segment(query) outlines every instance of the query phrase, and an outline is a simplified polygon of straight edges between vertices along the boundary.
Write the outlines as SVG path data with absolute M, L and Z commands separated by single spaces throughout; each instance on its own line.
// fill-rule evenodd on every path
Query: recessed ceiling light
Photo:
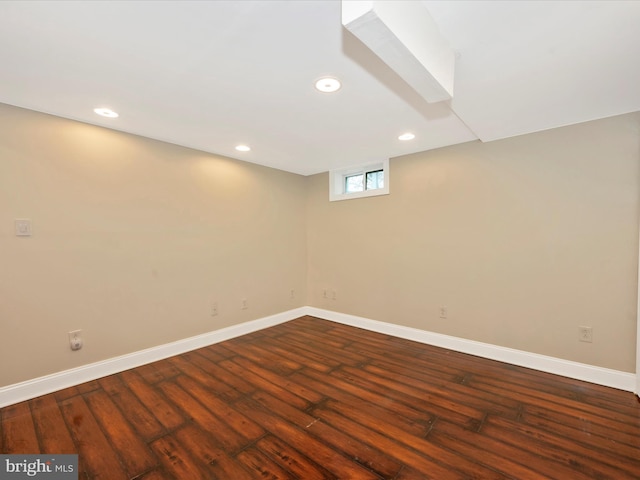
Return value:
M 238 151 L 243 152 L 247 152 L 251 150 L 251 149 L 249 146 L 245 145 L 238 145 L 234 148 Z
M 94 112 L 99 115 L 110 118 L 116 118 L 120 115 L 118 113 L 110 109 L 106 108 L 96 108 L 95 107 Z
M 341 84 L 339 80 L 335 78 L 331 77 L 324 77 L 316 81 L 315 86 L 316 89 L 324 93 L 333 93 L 341 88 Z
M 415 138 L 415 134 L 408 132 L 399 136 L 398 139 L 402 141 L 406 141 L 411 140 Z

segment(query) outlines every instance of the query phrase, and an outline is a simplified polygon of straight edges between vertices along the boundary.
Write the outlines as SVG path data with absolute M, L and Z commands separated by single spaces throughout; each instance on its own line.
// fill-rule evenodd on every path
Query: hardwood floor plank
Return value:
M 163 469 L 159 468 L 158 469 L 151 471 L 134 478 L 133 480 L 174 480 L 173 476 L 169 476 Z
M 591 392 L 587 395 L 605 395 L 613 389 L 547 373 L 513 365 L 510 365 L 457 352 L 453 352 L 433 347 L 428 353 L 420 353 L 420 358 L 428 359 L 428 361 L 438 363 L 446 361 L 470 373 L 472 377 L 478 377 L 489 376 L 496 379 L 500 379 L 504 388 L 508 391 L 511 385 L 524 388 L 536 392 L 544 392 L 565 398 L 584 401 L 584 392 Z M 621 398 L 618 394 L 619 402 Z
M 246 381 L 241 377 L 236 376 L 233 372 L 221 367 L 220 364 L 227 359 L 215 363 L 202 355 L 207 349 L 182 355 L 184 358 L 203 370 L 207 375 L 211 376 L 225 384 L 229 385 L 242 394 L 248 394 L 255 391 L 255 386 Z
M 293 445 L 308 458 L 312 458 L 318 463 L 333 473 L 339 478 L 365 479 L 369 480 L 380 479 L 377 475 L 352 461 L 342 453 L 329 447 L 311 436 L 304 430 L 277 416 L 272 413 L 256 407 L 256 403 L 244 398 L 235 403 L 244 414 L 252 418 L 267 430 L 287 443 Z
M 117 480 L 130 478 L 122 466 L 119 458 L 112 446 L 105 436 L 84 400 L 81 396 L 75 396 L 61 402 L 60 406 L 65 420 L 71 431 L 74 443 L 78 448 L 78 453 L 81 460 L 81 468 L 85 469 L 87 476 L 92 479 Z
M 391 409 L 389 409 L 383 414 L 363 402 L 350 403 L 332 399 L 329 399 L 320 406 L 324 408 L 330 409 L 373 430 L 375 430 L 383 434 L 387 434 L 399 442 L 401 438 L 416 439 L 423 439 L 431 429 L 431 425 L 426 429 L 412 430 L 405 428 L 403 424 L 398 425 Z
M 417 392 L 412 392 L 412 394 L 406 394 L 412 390 L 399 385 L 388 382 L 375 382 L 371 376 L 352 371 L 348 373 L 341 369 L 331 372 L 331 377 L 342 380 L 341 385 L 349 384 L 357 386 L 362 389 L 374 392 L 384 398 L 392 398 L 412 406 L 426 405 L 430 414 L 437 416 L 443 416 L 449 418 L 456 418 L 462 425 L 474 424 L 480 421 L 484 418 L 485 413 L 480 410 L 455 403 L 447 398 L 434 395 L 426 395 L 423 397 Z
M 202 405 L 199 400 L 194 397 L 173 381 L 160 383 L 160 388 L 170 400 L 182 410 L 185 416 L 190 418 L 207 432 L 215 432 L 221 444 L 226 452 L 236 452 L 247 446 L 247 440 L 219 418 Z
M 140 401 L 122 381 L 119 375 L 113 375 L 99 380 L 104 391 L 109 394 L 110 398 L 119 408 L 127 420 L 134 428 L 143 440 L 148 441 L 158 437 L 166 433 L 166 430 L 153 414 Z
M 306 332 L 302 332 L 296 335 L 288 334 L 282 337 L 282 341 L 315 353 L 322 352 L 322 356 L 332 359 L 340 363 L 354 366 L 366 361 L 366 357 L 362 355 L 351 352 L 345 349 L 343 343 L 332 341 L 326 344 L 319 338 L 313 338 L 312 334 Z
M 476 432 L 466 430 L 454 424 L 455 430 L 448 435 L 449 429 L 443 427 L 444 422 L 440 420 L 436 425 L 441 428 L 432 430 L 429 435 L 429 441 L 460 455 L 469 460 L 477 463 L 495 471 L 495 474 L 512 479 L 541 479 L 549 478 L 521 463 L 505 455 L 500 449 L 494 450 L 484 444 L 483 438 Z
M 284 480 L 291 479 L 292 475 L 270 458 L 255 447 L 249 447 L 249 448 L 239 453 L 237 457 L 240 462 L 250 471 L 254 473 L 250 478 L 260 478 L 270 480 Z M 236 477 L 227 477 L 231 479 Z
M 8 454 L 34 454 L 41 453 L 39 444 L 29 406 L 28 402 L 23 402 L 3 408 L 1 412 L 2 429 L 4 449 L 3 453 Z
M 575 415 L 582 415 L 587 414 L 595 419 L 600 419 L 604 423 L 610 424 L 614 422 L 619 425 L 620 429 L 631 432 L 635 431 L 640 425 L 640 417 L 626 415 L 617 410 L 611 410 L 599 407 L 576 400 L 558 396 L 530 388 L 524 387 L 518 387 L 510 384 L 508 388 L 512 397 L 520 399 L 524 403 L 531 403 L 531 399 L 535 398 L 537 403 L 557 411 L 561 410 L 566 413 L 572 412 Z M 497 394 L 506 388 L 499 378 L 474 377 L 469 384 L 473 386 Z
M 137 368 L 137 372 L 143 379 L 143 380 L 152 385 L 156 383 L 165 379 L 165 377 L 161 371 L 159 371 L 155 363 L 144 365 Z
M 513 400 L 500 395 L 490 395 L 472 388 L 465 384 L 450 381 L 446 382 L 421 373 L 398 369 L 388 365 L 384 367 L 373 365 L 366 365 L 362 369 L 383 378 L 409 386 L 415 386 L 419 391 L 431 392 L 439 396 L 450 397 L 455 401 L 489 413 L 515 419 L 522 407 L 522 403 Z
M 223 342 L 216 344 L 216 352 L 217 352 L 224 356 L 226 361 L 227 360 L 234 359 L 237 355 L 235 352 L 227 347 L 227 343 L 233 340 L 228 340 Z
M 212 390 L 228 401 L 233 401 L 243 395 L 243 393 L 232 386 L 222 381 L 215 376 L 204 370 L 199 366 L 188 360 L 184 357 L 175 357 L 170 360 L 181 372 L 195 381 Z
M 278 325 L 283 329 L 298 331 L 299 329 L 303 329 L 305 331 L 312 331 L 325 332 L 330 331 L 340 324 L 309 315 L 305 315 L 286 323 Z
M 460 382 L 468 373 L 463 369 L 432 362 L 425 362 L 415 361 L 408 352 L 402 352 L 378 350 L 379 351 L 372 351 L 367 354 L 370 360 L 368 365 L 375 366 L 386 369 L 388 367 L 396 369 L 406 375 L 416 374 L 428 377 L 431 381 L 435 379 L 446 382 Z M 357 343 L 347 347 L 347 349 L 356 348 Z M 363 352 L 359 348 L 357 352 Z
M 340 362 L 327 356 L 300 347 L 291 342 L 284 341 L 279 338 L 275 338 L 270 341 L 270 343 L 280 350 L 285 349 L 296 356 L 300 362 L 304 363 L 307 368 L 311 368 L 323 372 L 327 372 L 340 365 Z
M 241 358 L 237 358 L 233 361 L 243 368 L 254 373 L 262 378 L 311 403 L 315 403 L 321 401 L 324 397 L 319 393 L 302 384 L 300 384 L 294 381 L 289 377 L 277 374 L 267 369 L 263 368 L 259 365 L 251 361 Z
M 365 346 L 370 350 L 374 351 L 378 351 L 382 348 L 388 348 L 389 340 L 394 337 L 389 335 L 360 328 L 333 323 L 327 333 L 328 333 L 344 340 L 348 340 L 350 344 L 359 344 Z
M 543 391 L 545 387 L 550 386 L 555 389 L 560 396 L 566 396 L 570 398 L 576 398 L 574 383 L 566 382 L 564 377 L 557 377 L 556 383 L 551 380 L 554 376 L 550 374 L 513 365 L 505 364 L 494 360 L 484 359 L 471 355 L 435 347 L 431 347 L 417 354 L 416 362 L 424 361 L 437 364 L 447 364 L 469 373 L 471 378 L 486 376 L 499 379 L 501 378 L 505 385 L 528 386 L 532 389 Z
M 100 387 L 99 383 L 97 380 L 93 380 L 82 384 L 77 386 L 77 389 L 80 394 L 84 394 L 92 392 L 98 390 Z
M 0 409 L 0 453 L 79 453 L 79 479 L 86 480 L 234 480 L 264 479 L 344 480 L 505 479 L 560 480 L 601 479 L 624 480 L 640 477 L 640 404 L 631 393 L 469 355 L 307 316 L 276 326 Z
M 272 435 L 267 435 L 258 441 L 256 446 L 262 452 L 292 474 L 294 478 L 309 480 L 336 480 L 338 477 L 311 460 L 293 447 L 280 439 Z
M 114 449 L 119 455 L 130 479 L 152 468 L 157 464 L 157 460 L 145 442 L 131 426 L 117 407 L 111 400 L 108 394 L 103 391 L 95 391 L 84 397 L 92 412 L 94 417 L 98 421 Z
M 175 437 L 179 440 L 182 446 L 195 457 L 206 471 L 209 472 L 209 478 L 249 480 L 252 478 L 250 471 L 243 468 L 242 464 L 228 455 L 223 446 L 218 440 L 217 432 L 208 432 L 193 425 L 189 425 L 175 433 Z
M 301 364 L 280 356 L 271 351 L 259 347 L 248 341 L 236 340 L 227 342 L 226 346 L 237 354 L 239 358 L 233 359 L 237 362 L 243 359 L 262 365 L 276 374 L 282 375 L 286 376 L 301 368 Z
M 426 434 L 430 428 L 435 416 L 424 410 L 420 410 L 404 403 L 364 389 L 350 385 L 332 381 L 331 377 L 316 374 L 312 376 L 305 375 L 309 371 L 296 373 L 293 377 L 300 382 L 307 384 L 316 390 L 334 399 L 353 405 L 364 404 L 374 415 L 377 411 L 379 415 L 393 416 L 395 424 L 400 426 L 408 431 L 421 436 Z M 465 422 L 469 421 L 467 417 L 463 417 Z
M 68 428 L 63 417 L 54 395 L 45 395 L 29 401 L 33 420 L 41 448 L 41 453 L 62 454 L 74 454 L 78 453 Z
M 548 404 L 537 403 L 532 405 L 527 405 L 524 410 L 526 413 L 540 417 L 555 419 L 562 418 L 563 424 L 572 426 L 606 438 L 614 434 L 618 442 L 640 448 L 640 438 L 637 434 L 637 428 L 634 421 L 632 424 L 611 419 L 592 414 L 588 415 L 576 408 L 571 404 L 566 405 L 560 404 L 551 409 Z
M 514 366 L 505 367 L 505 365 L 498 363 L 498 365 L 492 365 L 491 369 L 487 369 L 480 376 L 485 375 L 490 372 L 493 376 L 500 377 L 499 372 L 508 368 L 509 375 L 503 376 L 503 381 L 506 383 L 547 393 L 561 397 L 582 401 L 589 404 L 588 398 L 607 398 L 610 400 L 615 397 L 611 394 L 612 388 L 596 385 L 565 377 L 561 377 L 548 373 L 534 370 L 522 367 Z M 623 397 L 618 390 L 617 402 L 621 402 Z
M 307 408 L 310 404 L 310 402 L 255 373 L 250 369 L 246 368 L 232 360 L 222 361 L 220 365 L 232 373 L 239 376 L 254 386 L 256 390 L 264 390 L 288 403 L 296 406 L 302 409 Z
M 348 433 L 333 427 L 323 422 L 318 422 L 319 418 L 313 416 L 299 410 L 263 392 L 256 392 L 251 398 L 261 405 L 266 411 L 277 411 L 279 416 L 297 426 L 305 429 L 319 440 L 334 448 L 343 452 L 360 464 L 385 478 L 393 478 L 401 468 L 401 464 L 391 458 L 385 453 L 348 435 Z
M 211 471 L 203 467 L 202 463 L 194 461 L 190 454 L 188 449 L 183 446 L 183 442 L 177 440 L 171 435 L 166 435 L 150 443 L 151 448 L 159 459 L 164 468 L 176 479 L 201 480 L 210 480 L 214 478 Z
M 535 474 L 530 471 L 527 475 L 534 478 L 551 478 L 579 480 L 585 480 L 593 478 L 579 470 L 567 467 L 553 458 L 543 456 L 535 449 L 530 450 L 521 448 L 521 444 L 516 446 L 510 443 L 505 443 L 483 433 L 464 431 L 460 426 L 443 421 L 438 421 L 430 433 L 430 438 L 436 438 L 440 433 L 459 441 L 460 439 L 473 445 L 479 445 L 485 454 L 492 452 L 498 453 L 501 460 L 491 464 L 491 468 L 503 469 L 502 473 L 509 475 L 515 471 L 514 462 L 527 467 L 527 470 L 534 470 Z M 476 459 L 481 462 L 488 460 L 488 456 L 480 456 Z M 444 442 L 440 436 L 440 441 L 444 446 Z M 540 462 L 540 458 L 544 458 L 545 462 Z M 519 467 L 516 471 L 523 471 Z
M 347 431 L 361 441 L 374 445 L 400 462 L 422 471 L 426 476 L 426 478 L 451 479 L 465 478 L 464 473 L 457 468 L 464 458 L 459 456 L 450 465 L 445 462 L 453 458 L 451 454 L 437 446 L 418 452 L 410 445 L 408 449 L 400 443 L 403 439 L 412 445 L 415 439 L 402 435 L 399 442 L 394 438 L 378 432 L 368 426 L 364 426 L 335 412 L 328 409 L 317 407 L 314 412 L 321 420 L 339 430 Z M 445 461 L 441 462 L 437 457 L 444 454 Z M 476 471 L 481 471 L 482 467 L 474 465 Z
M 80 394 L 79 389 L 78 387 L 70 387 L 54 392 L 53 395 L 55 396 L 56 400 L 60 402 L 67 399 Z
M 299 329 L 292 333 L 287 333 L 280 338 L 288 340 L 295 338 L 298 341 L 302 342 L 307 345 L 315 345 L 322 343 L 323 347 L 332 353 L 334 351 L 339 354 L 349 342 L 348 342 L 341 338 L 326 332 L 317 330 L 313 332 L 311 332 L 305 329 Z M 349 359 L 353 360 L 357 363 L 362 360 L 358 359 L 359 355 L 351 354 L 346 354 L 341 362 L 345 363 Z
M 197 350 L 197 353 L 206 358 L 211 362 L 215 364 L 228 358 L 220 353 L 220 352 L 216 350 L 217 346 L 216 344 L 210 346 L 202 348 Z M 184 359 L 187 357 L 183 355 Z
M 438 405 L 443 408 L 450 409 L 476 419 L 480 419 L 488 412 L 515 418 L 519 411 L 520 402 L 512 402 L 512 408 L 504 409 L 500 407 L 498 402 L 492 402 L 487 399 L 481 399 L 474 396 L 472 387 L 465 387 L 461 393 L 458 388 L 442 388 L 429 382 L 415 382 L 408 377 L 387 374 L 381 369 L 365 366 L 361 369 L 355 369 L 351 367 L 345 367 L 340 370 L 346 376 L 357 376 L 367 381 L 371 381 L 385 389 L 392 390 L 406 396 L 427 401 L 431 404 Z M 333 374 L 339 374 L 336 370 Z M 499 395 L 493 395 L 498 399 Z
M 334 421 L 347 419 L 351 422 L 354 422 L 365 428 L 387 437 L 393 441 L 419 452 L 453 469 L 459 470 L 468 475 L 481 475 L 487 478 L 498 478 L 491 472 L 479 467 L 476 463 L 470 462 L 465 458 L 436 446 L 427 439 L 410 435 L 400 428 L 381 419 L 368 415 L 366 411 L 357 409 L 335 401 L 328 401 L 320 408 L 313 410 L 317 415 L 324 419 L 330 411 Z M 353 428 L 353 423 L 348 423 L 349 428 Z M 369 433 L 369 439 L 376 434 Z M 411 466 L 415 466 L 408 462 L 404 462 Z
M 587 390 L 585 394 L 581 394 L 579 398 L 584 403 L 608 410 L 615 410 L 629 417 L 633 417 L 637 415 L 637 406 L 638 400 L 632 395 L 630 395 L 624 399 L 620 398 L 619 391 L 617 397 L 613 398 L 607 395 L 597 396 Z
M 607 451 L 615 455 L 625 456 L 629 458 L 638 458 L 640 450 L 640 437 L 617 431 L 607 427 L 593 424 L 588 417 L 574 417 L 561 414 L 533 405 L 527 405 L 523 411 L 521 420 L 523 424 L 578 440 L 589 445 L 594 449 Z
M 426 478 L 424 473 L 412 468 L 405 465 L 395 478 L 392 480 L 423 480 Z
M 128 371 L 120 374 L 122 379 L 145 407 L 149 410 L 164 427 L 170 430 L 176 428 L 184 423 L 184 417 L 178 413 L 177 409 L 169 403 L 159 391 L 143 380 L 141 376 L 135 371 Z
M 248 442 L 252 442 L 265 434 L 264 429 L 244 415 L 240 413 L 227 403 L 218 397 L 212 392 L 193 380 L 186 377 L 181 377 L 175 381 L 179 385 L 192 396 L 194 397 L 212 413 L 234 430 Z
M 313 368 L 322 371 L 328 371 L 333 367 L 325 363 L 314 361 L 312 356 L 303 351 L 285 343 L 281 343 L 276 339 L 271 339 L 267 349 L 284 358 L 295 361 L 306 368 Z M 335 362 L 335 366 L 339 365 L 339 362 Z
M 640 478 L 640 468 L 625 470 L 624 461 L 618 455 L 610 453 L 604 453 L 598 449 L 586 447 L 580 443 L 581 437 L 577 436 L 570 438 L 551 434 L 507 419 L 489 417 L 483 424 L 482 433 L 505 443 L 509 443 L 517 447 L 525 443 L 540 455 L 571 467 L 571 469 L 580 471 L 591 478 Z M 636 450 L 636 454 L 640 454 L 640 450 Z

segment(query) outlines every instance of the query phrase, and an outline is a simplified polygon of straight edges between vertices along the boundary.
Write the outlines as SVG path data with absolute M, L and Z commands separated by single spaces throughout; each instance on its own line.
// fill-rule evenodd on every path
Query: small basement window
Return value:
M 389 193 L 389 178 L 388 159 L 382 162 L 330 171 L 330 201 L 335 201 L 379 195 L 385 195 Z

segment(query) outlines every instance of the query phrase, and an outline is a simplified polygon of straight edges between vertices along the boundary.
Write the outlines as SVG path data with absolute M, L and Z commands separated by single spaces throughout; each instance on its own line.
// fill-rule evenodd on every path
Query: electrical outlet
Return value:
M 439 317 L 442 319 L 447 319 L 448 312 L 446 306 L 440 306 L 439 311 Z
M 580 326 L 579 329 L 579 341 L 583 342 L 592 343 L 593 341 L 593 334 L 592 327 L 586 326 Z
M 82 332 L 82 330 L 74 330 L 76 331 L 72 331 L 68 332 L 70 346 L 71 350 L 75 351 L 80 350 L 83 346 L 83 341 L 81 336 Z
M 329 298 L 328 294 L 328 290 L 326 289 L 324 289 L 323 292 L 323 298 L 327 299 Z
M 218 314 L 218 303 L 215 301 L 211 303 L 211 316 L 217 316 Z
M 335 301 L 336 299 L 337 301 L 337 294 L 336 290 L 332 290 L 331 293 L 331 299 Z
M 295 299 L 295 291 L 296 290 L 292 289 L 290 291 L 290 299 Z
M 241 301 L 241 309 L 243 310 L 248 309 L 248 302 L 246 298 L 243 298 Z

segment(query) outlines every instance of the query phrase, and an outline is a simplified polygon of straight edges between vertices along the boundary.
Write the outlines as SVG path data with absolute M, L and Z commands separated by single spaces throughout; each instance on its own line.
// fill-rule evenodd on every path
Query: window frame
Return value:
M 330 170 L 329 175 L 330 186 L 329 197 L 329 201 L 337 201 L 383 195 L 389 194 L 389 161 L 387 159 L 382 161 L 338 169 Z M 378 172 L 382 170 L 384 187 L 375 189 L 366 190 L 366 178 L 368 173 Z M 346 181 L 347 177 L 353 176 L 363 174 L 363 191 L 346 193 Z

